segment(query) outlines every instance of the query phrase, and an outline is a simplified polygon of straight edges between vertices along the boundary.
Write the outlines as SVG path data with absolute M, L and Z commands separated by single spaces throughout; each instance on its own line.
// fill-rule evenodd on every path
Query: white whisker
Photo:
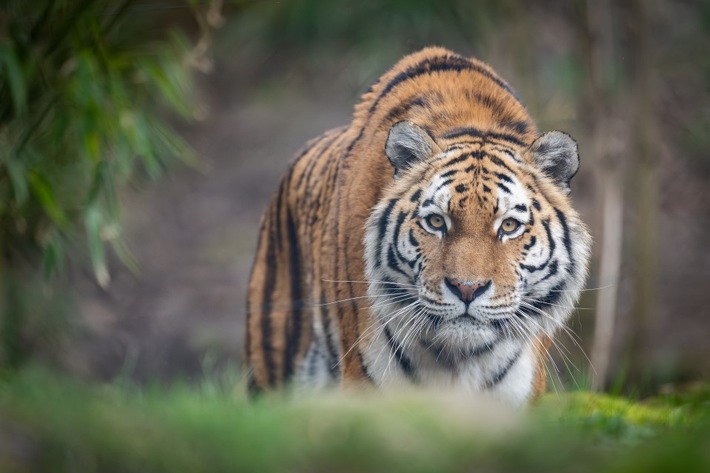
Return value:
M 402 283 L 391 281 L 369 280 L 370 281 L 347 280 L 335 280 L 321 279 L 322 282 L 337 283 L 365 284 L 381 284 L 398 286 L 403 287 L 408 287 L 417 288 L 418 286 L 414 284 Z

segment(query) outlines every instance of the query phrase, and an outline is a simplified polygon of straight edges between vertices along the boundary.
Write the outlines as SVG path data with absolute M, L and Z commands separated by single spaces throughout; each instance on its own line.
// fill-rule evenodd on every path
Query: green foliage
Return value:
M 166 112 L 191 116 L 189 69 L 186 64 L 187 41 L 154 26 L 155 17 L 136 15 L 131 9 L 131 0 L 120 3 L 103 0 L 40 0 L 31 2 L 6 0 L 1 3 L 3 13 L 0 19 L 0 250 L 5 268 L 29 264 L 34 268 L 42 257 L 44 270 L 48 275 L 63 265 L 67 244 L 87 248 L 97 280 L 104 286 L 109 280 L 106 262 L 106 247 L 112 247 L 124 261 L 131 262 L 121 242 L 119 186 L 137 176 L 157 177 L 174 159 L 192 160 L 188 146 L 163 118 Z
M 91 386 L 60 378 L 35 369 L 0 377 L 0 465 L 12 472 L 49 471 L 226 471 L 384 471 L 388 472 L 469 471 L 574 471 L 578 472 L 633 471 L 684 471 L 707 471 L 710 461 L 706 447 L 710 434 L 707 415 L 692 410 L 679 417 L 675 413 L 687 403 L 708 402 L 710 394 L 706 387 L 681 396 L 656 398 L 641 405 L 623 399 L 580 393 L 547 398 L 527 412 L 517 412 L 480 400 L 422 393 L 378 394 L 374 396 L 323 396 L 292 401 L 267 397 L 251 403 L 233 390 L 233 384 L 208 380 L 205 387 L 181 385 L 171 387 Z

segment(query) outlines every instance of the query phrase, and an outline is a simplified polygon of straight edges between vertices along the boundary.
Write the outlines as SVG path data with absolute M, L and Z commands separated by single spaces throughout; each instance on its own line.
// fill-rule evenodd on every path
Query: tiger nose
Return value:
M 445 282 L 450 291 L 466 304 L 471 302 L 481 295 L 486 292 L 491 285 L 491 280 L 468 281 L 464 281 L 454 278 L 445 278 Z

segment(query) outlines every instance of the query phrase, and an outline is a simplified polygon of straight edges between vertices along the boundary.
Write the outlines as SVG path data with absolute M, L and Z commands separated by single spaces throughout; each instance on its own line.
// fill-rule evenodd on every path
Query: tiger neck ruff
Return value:
M 569 201 L 570 181 L 579 167 L 577 144 L 562 132 L 540 133 L 512 89 L 485 64 L 439 48 L 428 48 L 402 59 L 363 95 L 350 126 L 334 129 L 307 143 L 291 163 L 263 217 L 248 295 L 246 344 L 250 391 L 272 390 L 291 384 L 304 387 L 421 385 L 490 392 L 515 404 L 522 404 L 545 390 L 545 363 L 554 334 L 566 323 L 585 281 L 590 251 L 590 235 Z

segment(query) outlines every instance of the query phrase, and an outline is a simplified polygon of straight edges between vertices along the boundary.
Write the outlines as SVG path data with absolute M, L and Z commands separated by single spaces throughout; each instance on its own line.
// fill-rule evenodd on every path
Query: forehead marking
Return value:
M 492 182 L 498 190 L 493 211 L 496 215 L 501 208 L 504 212 L 509 211 L 517 205 L 527 209 L 521 202 L 527 202 L 529 196 L 521 190 L 522 183 L 518 178 L 517 171 L 512 168 L 501 157 L 487 153 L 482 149 L 467 149 L 463 151 L 453 147 L 448 149 L 440 158 L 449 159 L 440 166 L 430 168 L 433 172 L 430 184 L 424 191 L 418 190 L 412 195 L 411 202 L 416 202 L 419 198 L 424 197 L 421 207 L 425 208 L 435 204 L 443 210 L 450 209 L 453 192 L 458 194 L 458 207 L 463 209 L 468 197 L 467 192 L 475 193 L 478 202 L 482 205 L 489 202 L 487 194 L 495 194 L 490 183 Z M 490 149 L 502 154 L 508 159 L 519 161 L 512 152 L 499 146 L 492 146 Z M 448 187 L 458 179 L 462 172 L 472 176 L 472 182 L 459 182 L 454 186 Z M 464 169 L 448 168 L 467 161 L 471 162 Z M 485 157 L 492 165 L 503 169 L 498 170 L 482 163 Z M 540 204 L 535 201 L 531 204 L 537 209 Z

